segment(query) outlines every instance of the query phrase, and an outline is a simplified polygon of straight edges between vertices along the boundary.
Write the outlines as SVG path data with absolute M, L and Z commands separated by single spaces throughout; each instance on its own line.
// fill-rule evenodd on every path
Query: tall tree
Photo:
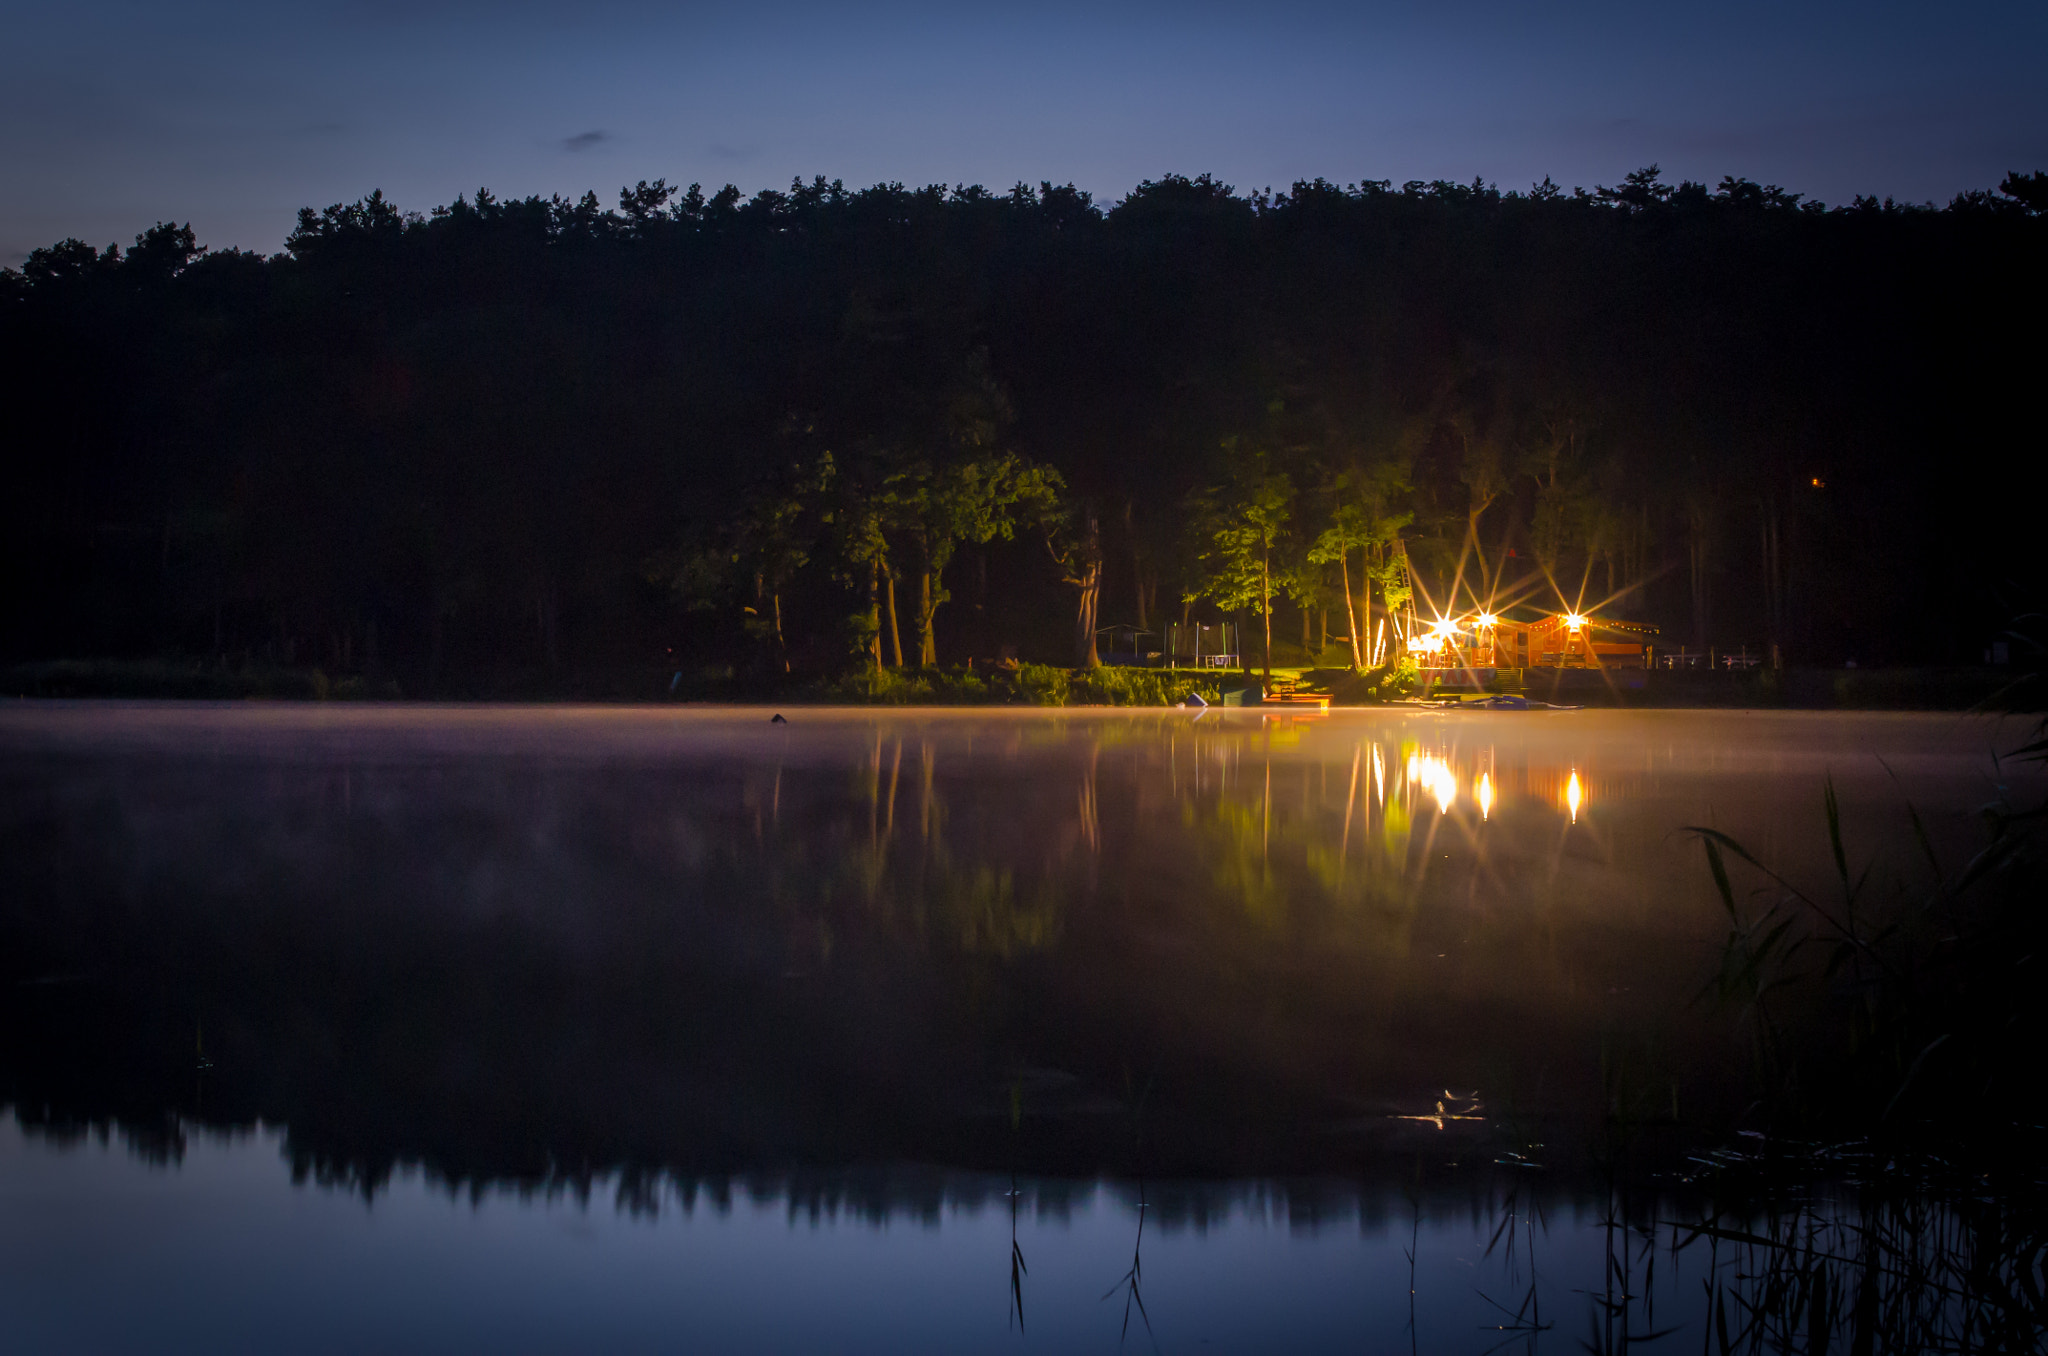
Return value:
M 1094 501 L 1085 498 L 1057 507 L 1050 494 L 1041 498 L 1041 529 L 1062 583 L 1077 589 L 1072 652 L 1076 666 L 1091 669 L 1099 666 L 1097 627 L 1104 555 L 1099 514 Z
M 917 552 L 918 586 L 915 606 L 918 664 L 928 667 L 937 663 L 935 613 L 951 596 L 944 586 L 944 573 L 960 545 L 1012 539 L 1019 524 L 1038 514 L 1038 505 L 1056 492 L 1052 475 L 1013 452 L 994 452 L 944 464 L 914 463 L 890 476 L 889 489 L 893 496 L 893 526 L 914 543 Z
M 1223 482 L 1199 493 L 1191 506 L 1205 576 L 1192 596 L 1206 596 L 1226 610 L 1256 608 L 1263 628 L 1262 670 L 1268 684 L 1272 675 L 1272 605 L 1276 593 L 1275 558 L 1281 548 L 1294 507 L 1295 489 L 1287 474 L 1268 472 L 1263 454 L 1242 454 L 1235 438 L 1223 448 L 1230 467 Z

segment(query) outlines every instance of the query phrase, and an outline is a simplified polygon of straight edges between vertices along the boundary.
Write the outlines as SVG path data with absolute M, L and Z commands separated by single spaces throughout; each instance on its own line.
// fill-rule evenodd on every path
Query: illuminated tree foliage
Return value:
M 1294 508 L 1295 490 L 1287 474 L 1270 472 L 1264 454 L 1242 450 L 1233 439 L 1225 449 L 1231 460 L 1228 479 L 1202 491 L 1191 500 L 1191 522 L 1200 545 L 1198 556 L 1202 569 L 1189 596 L 1208 598 L 1227 612 L 1255 609 L 1263 625 L 1262 673 L 1269 682 L 1272 675 L 1272 605 L 1283 581 L 1276 577 L 1276 556 L 1281 554 Z

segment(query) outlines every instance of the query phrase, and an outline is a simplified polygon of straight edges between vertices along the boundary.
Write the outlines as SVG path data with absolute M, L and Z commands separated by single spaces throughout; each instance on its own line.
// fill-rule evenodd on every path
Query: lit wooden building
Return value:
M 1420 669 L 1496 672 L 1503 669 L 1556 668 L 1650 668 L 1656 627 L 1560 612 L 1525 621 L 1483 612 L 1447 620 L 1419 632 L 1407 643 Z

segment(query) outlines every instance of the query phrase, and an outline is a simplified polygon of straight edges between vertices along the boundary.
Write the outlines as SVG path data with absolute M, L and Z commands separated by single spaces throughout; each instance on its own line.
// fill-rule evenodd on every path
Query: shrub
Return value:
M 1019 699 L 1028 704 L 1040 706 L 1068 706 L 1072 685 L 1072 675 L 1068 670 L 1054 666 L 1039 664 L 1022 664 L 1012 677 Z
M 1197 693 L 1212 704 L 1220 699 L 1218 678 L 1184 672 L 1112 667 L 1075 671 L 1049 665 L 1025 664 L 1016 669 L 989 673 L 942 669 L 906 670 L 866 668 L 809 686 L 800 694 L 811 700 L 855 704 L 906 705 L 1020 704 L 1047 707 L 1094 705 L 1125 706 L 1172 706 Z
M 1168 706 L 1177 704 L 1198 693 L 1212 704 L 1220 698 L 1220 683 L 1218 679 L 1180 671 L 1117 667 L 1103 667 L 1075 673 L 1067 705 Z

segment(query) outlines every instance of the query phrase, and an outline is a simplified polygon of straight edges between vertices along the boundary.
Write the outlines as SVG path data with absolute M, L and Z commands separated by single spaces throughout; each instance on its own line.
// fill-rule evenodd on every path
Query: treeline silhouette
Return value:
M 1095 624 L 1237 617 L 1256 638 L 1261 604 L 1277 610 L 1274 637 L 1330 659 L 1392 601 L 1373 578 L 1398 535 L 1438 603 L 1455 579 L 1496 601 L 1581 602 L 1662 626 L 1671 644 L 1780 647 L 1788 663 L 1972 662 L 2041 581 L 2035 526 L 2048 176 L 2019 174 L 1939 208 L 1860 199 L 1837 209 L 1746 180 L 1668 186 L 1653 166 L 1597 191 L 1377 182 L 1241 193 L 1208 177 L 1149 180 L 1107 208 L 1071 186 L 849 189 L 820 178 L 748 197 L 641 182 L 607 211 L 595 196 L 501 201 L 482 191 L 421 216 L 381 196 L 303 213 L 279 255 L 203 249 L 188 227 L 162 222 L 125 250 L 65 240 L 0 275 L 0 396 L 9 415 L 3 644 L 11 659 L 187 655 L 362 673 L 418 694 L 463 690 L 488 673 L 711 666 L 827 671 L 868 659 L 951 662 L 1019 645 L 1026 658 L 1081 659 Z M 1246 513 L 1263 523 L 1264 585 L 1245 582 Z

